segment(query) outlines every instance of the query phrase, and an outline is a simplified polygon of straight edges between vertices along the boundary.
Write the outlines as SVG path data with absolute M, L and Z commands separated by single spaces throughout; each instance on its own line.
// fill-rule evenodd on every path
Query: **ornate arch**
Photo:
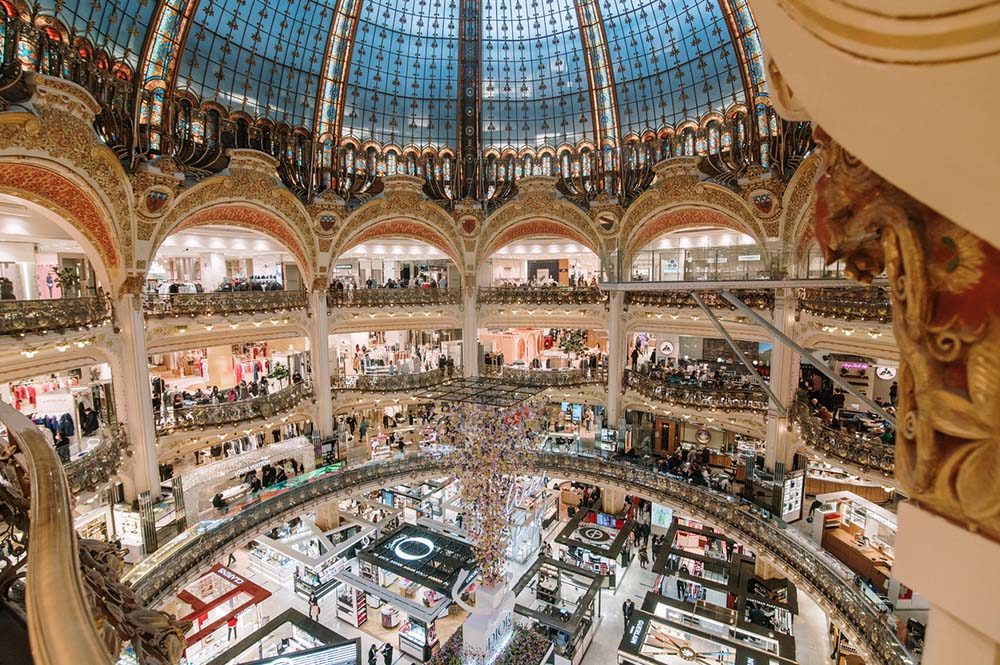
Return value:
M 579 208 L 557 197 L 555 191 L 555 177 L 534 177 L 523 179 L 519 185 L 521 192 L 517 197 L 502 206 L 487 218 L 477 241 L 477 260 L 482 262 L 500 247 L 519 238 L 531 235 L 554 235 L 569 238 L 581 243 L 603 258 L 605 253 L 605 246 L 593 220 Z
M 282 217 L 269 210 L 249 201 L 211 203 L 162 228 L 151 248 L 146 270 L 165 239 L 170 235 L 184 230 L 202 226 L 218 224 L 258 231 L 267 235 L 279 243 L 295 256 L 306 284 L 312 284 L 314 269 L 313 262 L 309 260 L 310 255 L 294 230 Z
M 583 245 L 600 256 L 600 247 L 595 245 L 592 239 L 589 239 L 583 234 L 560 220 L 541 218 L 534 218 L 515 222 L 504 229 L 498 234 L 494 234 L 488 245 L 484 245 L 480 256 L 480 260 L 486 260 L 501 248 L 519 239 L 535 236 L 555 236 L 567 238 Z
M 98 276 L 104 287 L 112 291 L 122 276 L 125 263 L 118 236 L 105 209 L 96 202 L 100 198 L 91 192 L 89 187 L 78 184 L 75 180 L 47 168 L 30 164 L 0 160 L 0 192 L 21 198 L 47 211 L 57 224 L 71 235 L 85 250 L 98 272 Z
M 760 242 L 760 237 L 728 215 L 709 207 L 691 206 L 683 206 L 675 209 L 669 209 L 657 215 L 653 215 L 635 230 L 625 245 L 622 265 L 630 267 L 633 259 L 639 250 L 654 239 L 664 234 L 689 228 L 706 226 L 726 228 L 750 235 Z
M 333 245 L 332 260 L 360 242 L 378 237 L 412 234 L 445 252 L 456 264 L 460 271 L 465 272 L 464 250 L 465 246 L 457 231 L 457 226 L 452 217 L 439 206 L 427 200 L 421 190 L 423 180 L 414 176 L 396 175 L 384 178 L 385 195 L 364 204 L 348 216 L 340 227 Z
M 442 251 L 461 269 L 462 263 L 457 252 L 457 248 L 451 246 L 447 238 L 438 231 L 427 224 L 410 218 L 400 217 L 400 218 L 381 220 L 366 226 L 349 238 L 345 238 L 343 244 L 339 244 L 331 260 L 335 260 L 341 255 L 361 243 L 378 238 L 399 237 L 415 238 L 433 246 Z

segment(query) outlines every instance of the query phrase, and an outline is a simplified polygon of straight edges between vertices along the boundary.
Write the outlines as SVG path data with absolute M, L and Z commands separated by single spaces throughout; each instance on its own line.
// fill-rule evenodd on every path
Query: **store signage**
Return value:
M 228 568 L 222 567 L 216 571 L 218 575 L 230 581 L 237 586 L 241 585 L 245 583 L 245 579 L 235 573 Z
M 852 370 L 866 371 L 870 367 L 870 363 L 858 362 L 852 362 L 844 362 L 840 365 L 843 369 Z
M 428 557 L 434 552 L 435 548 L 433 543 L 428 538 L 422 537 L 408 537 L 397 542 L 394 546 L 393 551 L 398 558 L 407 561 L 417 561 Z
M 660 343 L 659 350 L 661 354 L 667 356 L 671 355 L 674 351 L 674 345 L 668 341 Z
M 347 264 L 339 264 L 335 265 L 335 270 L 352 270 L 353 266 L 353 265 L 349 263 Z
M 897 375 L 897 368 L 889 366 L 877 366 L 875 373 L 877 377 L 883 380 L 890 380 L 894 379 Z
M 738 256 L 738 261 L 761 261 L 761 255 L 757 254 L 751 255 L 742 255 Z
M 647 623 L 647 619 L 641 618 L 635 621 L 628 633 L 629 639 L 629 644 L 636 652 L 644 636 Z
M 258 661 L 254 661 L 253 665 L 342 665 L 346 663 L 355 663 L 357 647 L 353 639 L 351 642 L 331 647 L 322 647 L 289 655 L 285 655 Z
M 696 434 L 695 438 L 698 443 L 705 444 L 709 443 L 711 440 L 711 434 L 709 430 L 705 429 L 699 429 Z
M 671 524 L 673 516 L 672 508 L 653 502 L 652 506 L 651 517 L 651 525 L 663 528 L 669 528 Z

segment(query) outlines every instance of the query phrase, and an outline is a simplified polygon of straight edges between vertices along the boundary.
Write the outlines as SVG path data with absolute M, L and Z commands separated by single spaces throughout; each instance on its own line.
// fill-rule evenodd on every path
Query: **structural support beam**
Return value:
M 775 337 L 794 349 L 807 361 L 839 387 L 856 398 L 872 411 L 895 427 L 896 419 L 867 397 L 854 389 L 852 385 L 840 377 L 824 363 L 811 352 L 801 346 L 730 292 L 724 289 L 720 294 L 743 314 L 751 318 L 754 322 L 775 335 Z
M 787 416 L 789 410 L 772 391 L 767 383 L 748 359 L 722 324 L 710 309 L 705 304 L 697 293 L 692 290 L 691 295 L 732 349 L 739 359 L 751 374 L 758 385 L 766 392 L 773 407 L 783 417 Z
M 481 0 L 460 0 L 458 41 L 459 57 L 459 99 L 458 136 L 459 156 L 456 181 L 458 188 L 454 196 L 459 199 L 469 197 L 477 199 L 481 197 L 480 182 L 481 132 L 480 113 L 482 42 Z

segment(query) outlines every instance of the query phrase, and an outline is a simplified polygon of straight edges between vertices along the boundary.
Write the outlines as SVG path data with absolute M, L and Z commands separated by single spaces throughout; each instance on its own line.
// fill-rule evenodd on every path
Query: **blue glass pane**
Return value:
M 737 59 L 718 0 L 672 0 L 602 0 L 601 7 L 617 87 L 620 119 L 623 134 L 672 125 L 686 118 L 697 118 L 712 110 L 717 110 L 742 98 L 742 83 Z
M 99 2 L 92 0 L 66 0 L 62 2 L 55 0 L 40 0 L 40 15 L 54 16 L 61 20 L 74 35 L 87 38 L 97 47 L 108 51 L 114 59 L 126 62 L 134 69 L 138 66 L 138 60 L 142 49 L 144 37 L 152 19 L 156 0 L 103 0 Z M 58 4 L 62 8 L 55 11 Z
M 483 0 L 483 22 L 482 123 L 484 147 L 557 145 L 566 142 L 573 143 L 594 138 L 586 65 L 574 0 Z
M 180 66 L 178 82 L 180 88 L 188 88 L 201 99 L 217 101 L 230 109 L 294 125 L 312 127 L 321 65 L 334 1 L 304 0 L 202 0 L 199 4 Z
M 342 134 L 364 140 L 373 139 L 381 143 L 423 146 L 455 146 L 457 142 L 457 35 L 458 13 L 457 0 L 365 0 L 361 10 L 348 78 Z

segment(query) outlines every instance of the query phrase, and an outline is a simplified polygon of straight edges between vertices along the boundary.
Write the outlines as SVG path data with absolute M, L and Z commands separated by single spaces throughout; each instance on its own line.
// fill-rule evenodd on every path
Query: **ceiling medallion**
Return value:
M 781 211 L 781 204 L 779 199 L 771 191 L 764 189 L 755 189 L 749 193 L 747 197 L 753 207 L 755 214 L 762 219 L 769 219 L 774 217 Z

